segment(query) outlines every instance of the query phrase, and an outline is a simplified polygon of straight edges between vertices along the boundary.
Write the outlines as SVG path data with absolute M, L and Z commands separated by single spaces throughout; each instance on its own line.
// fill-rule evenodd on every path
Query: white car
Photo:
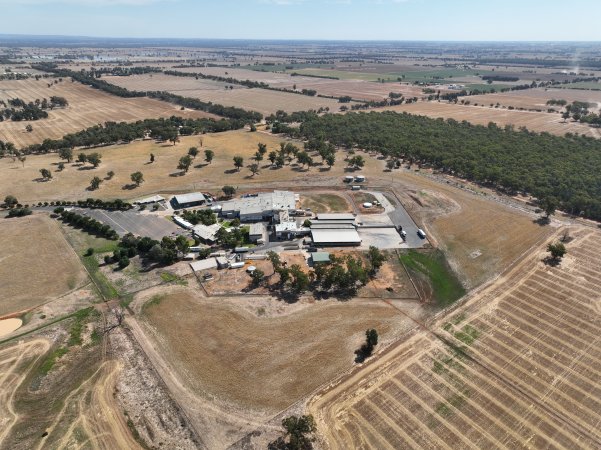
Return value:
M 427 238 L 425 233 L 422 229 L 418 229 L 417 232 L 418 236 L 423 239 Z

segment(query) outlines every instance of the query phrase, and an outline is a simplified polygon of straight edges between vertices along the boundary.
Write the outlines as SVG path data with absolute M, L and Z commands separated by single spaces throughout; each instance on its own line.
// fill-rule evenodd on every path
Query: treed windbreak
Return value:
M 557 202 L 558 207 L 567 212 L 601 221 L 601 141 L 590 137 L 569 135 L 558 137 L 545 133 L 539 134 L 524 130 L 516 131 L 510 125 L 502 129 L 492 123 L 486 127 L 453 120 L 434 119 L 402 113 L 387 112 L 379 113 L 372 112 L 341 115 L 327 115 L 306 120 L 298 132 L 305 139 L 324 139 L 334 144 L 349 147 L 355 146 L 379 152 L 389 157 L 400 158 L 429 166 L 435 169 L 486 185 L 493 186 L 510 194 L 523 193 L 532 195 L 541 200 Z

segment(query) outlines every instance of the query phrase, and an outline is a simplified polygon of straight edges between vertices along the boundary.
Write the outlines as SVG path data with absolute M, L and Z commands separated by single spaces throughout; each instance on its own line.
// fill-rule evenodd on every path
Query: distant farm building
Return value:
M 174 209 L 190 208 L 193 207 L 200 206 L 206 203 L 207 200 L 204 194 L 197 192 L 195 193 L 191 193 L 179 195 L 175 195 L 171 200 L 171 204 Z

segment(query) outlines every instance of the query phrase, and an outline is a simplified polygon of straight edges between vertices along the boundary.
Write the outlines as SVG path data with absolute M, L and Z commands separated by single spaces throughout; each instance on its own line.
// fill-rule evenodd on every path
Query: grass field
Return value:
M 223 298 L 205 299 L 190 289 L 178 288 L 167 293 L 157 293 L 143 310 L 142 319 L 160 351 L 175 369 L 181 381 L 197 395 L 231 403 L 241 408 L 275 412 L 302 398 L 318 386 L 352 365 L 355 350 L 359 347 L 367 328 L 375 326 L 384 342 L 396 334 L 405 321 L 394 309 L 384 303 L 365 300 L 341 303 L 333 301 L 314 303 L 294 312 L 273 317 L 256 315 L 248 311 L 250 300 L 242 298 L 234 303 Z
M 524 126 L 530 131 L 543 132 L 559 135 L 564 135 L 569 132 L 596 137 L 601 137 L 599 130 L 582 124 L 571 122 L 564 123 L 559 114 L 551 114 L 544 112 L 532 112 L 490 108 L 488 100 L 484 106 L 463 105 L 433 102 L 420 102 L 383 108 L 383 110 L 391 110 L 399 112 L 404 112 L 436 118 L 452 118 L 458 121 L 465 120 L 473 124 L 486 125 L 491 121 L 500 126 L 513 125 L 517 128 Z M 470 101 L 478 97 L 469 97 Z
M 53 96 L 63 96 L 69 103 L 68 107 L 49 111 L 49 117 L 38 121 L 22 122 L 5 121 L 0 123 L 0 140 L 13 142 L 18 148 L 35 143 L 40 143 L 46 138 L 57 139 L 67 134 L 108 121 L 123 121 L 130 122 L 148 118 L 169 117 L 173 115 L 185 117 L 216 117 L 200 111 L 181 111 L 178 106 L 148 98 L 122 98 L 102 92 L 76 82 L 72 83 L 66 80 L 49 88 L 45 79 L 38 80 L 30 79 L 14 81 L 8 80 L 0 81 L 0 99 L 19 98 L 28 102 Z M 29 133 L 24 130 L 27 123 L 32 125 L 33 131 Z
M 86 275 L 80 262 L 65 239 L 57 222 L 44 215 L 33 215 L 22 218 L 0 219 L 0 244 L 3 250 L 0 256 L 0 280 L 2 280 L 2 290 L 0 294 L 0 316 L 22 311 L 34 307 L 68 292 L 82 285 L 86 279 Z
M 600 369 L 598 345 L 601 313 L 597 292 L 601 282 L 601 263 L 595 255 L 601 244 L 601 235 L 597 230 L 579 230 L 568 247 L 568 255 L 558 267 L 549 267 L 541 261 L 545 253 L 543 245 L 487 289 L 477 294 L 449 317 L 443 317 L 431 327 L 432 332 L 422 331 L 384 356 L 377 362 L 318 395 L 310 408 L 330 449 L 363 448 L 599 448 L 601 433 L 596 425 L 601 419 L 601 392 L 598 387 Z M 444 344 L 434 333 L 446 340 Z
M 181 142 L 174 146 L 170 144 L 158 144 L 153 141 L 139 141 L 126 145 L 118 145 L 83 151 L 84 153 L 97 152 L 102 153 L 102 163 L 98 168 L 82 170 L 76 165 L 67 164 L 63 172 L 58 172 L 56 167 L 59 161 L 58 154 L 28 155 L 24 168 L 19 161 L 13 162 L 11 158 L 0 158 L 0 193 L 3 197 L 9 194 L 15 195 L 23 204 L 45 200 L 94 198 L 139 198 L 150 193 L 175 191 L 210 190 L 221 196 L 221 186 L 228 184 L 240 187 L 257 188 L 268 181 L 283 183 L 282 187 L 290 187 L 289 182 L 308 185 L 317 184 L 325 177 L 342 177 L 344 173 L 344 163 L 342 153 L 337 154 L 338 160 L 332 169 L 321 171 L 321 167 L 314 167 L 308 170 L 286 165 L 280 169 L 271 169 L 269 161 L 260 162 L 261 171 L 253 177 L 249 169 L 243 168 L 238 172 L 234 169 L 232 157 L 236 155 L 243 156 L 245 167 L 255 161 L 250 159 L 256 152 L 258 143 L 266 143 L 269 151 L 279 149 L 280 137 L 260 132 L 254 133 L 241 130 L 230 132 L 204 135 L 201 149 L 198 136 L 182 137 Z M 190 146 L 200 147 L 200 153 L 187 174 L 182 176 L 177 167 L 179 158 L 186 154 Z M 86 190 L 94 176 L 105 177 L 108 171 L 116 172 L 111 180 L 104 180 L 99 189 L 93 192 Z M 130 173 L 141 170 L 145 180 L 138 188 L 131 189 Z M 47 168 L 52 171 L 53 179 L 47 182 L 39 181 L 41 168 Z M 214 149 L 215 157 L 211 165 L 204 163 L 204 148 Z M 368 159 L 366 168 L 379 166 L 378 161 Z M 148 164 L 150 152 L 157 158 L 153 164 Z
M 303 111 L 312 109 L 316 110 L 322 107 L 329 107 L 332 112 L 338 111 L 341 105 L 337 100 L 276 91 L 257 88 L 248 88 L 233 84 L 234 90 L 224 89 L 225 84 L 208 80 L 196 80 L 190 77 L 180 77 L 165 75 L 152 75 L 148 74 L 125 77 L 107 77 L 106 80 L 116 85 L 132 90 L 147 90 L 158 89 L 168 91 L 180 95 L 199 99 L 205 102 L 211 102 L 228 106 L 234 106 L 268 115 L 280 110 L 288 112 Z
M 400 259 L 404 265 L 413 277 L 424 298 L 433 302 L 438 306 L 445 307 L 451 304 L 465 294 L 465 290 L 447 263 L 444 256 L 441 251 L 420 252 L 413 250 L 400 253 Z

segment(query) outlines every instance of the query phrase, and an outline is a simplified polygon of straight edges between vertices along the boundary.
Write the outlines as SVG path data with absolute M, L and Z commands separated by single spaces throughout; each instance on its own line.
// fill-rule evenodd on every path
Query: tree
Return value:
M 251 277 L 253 286 L 260 286 L 264 280 L 265 276 L 265 274 L 262 270 L 258 269 L 256 269 L 251 273 Z
M 310 166 L 313 162 L 312 158 L 309 155 L 306 151 L 298 151 L 296 155 L 297 160 L 303 167 L 306 163 L 306 165 Z
M 198 148 L 196 147 L 190 147 L 188 151 L 188 155 L 192 158 L 195 159 L 199 152 Z
M 4 204 L 9 208 L 11 208 L 17 205 L 18 203 L 18 201 L 16 197 L 12 195 L 7 195 L 4 200 Z
M 392 171 L 395 167 L 395 161 L 393 159 L 389 159 L 386 163 L 386 166 L 389 171 Z
M 150 153 L 150 163 L 154 163 L 155 161 L 155 155 L 152 153 Z
M 272 165 L 274 165 L 277 157 L 277 153 L 275 151 L 271 151 L 268 156 L 268 158 Z
M 130 263 L 128 256 L 124 255 L 119 259 L 118 264 L 119 269 L 123 269 L 127 267 Z
M 267 150 L 267 145 L 262 143 L 258 143 L 258 153 L 262 156 L 264 156 L 266 154 Z
M 101 163 L 101 159 L 102 155 L 96 152 L 94 152 L 87 156 L 87 161 L 92 164 L 94 168 L 99 167 L 97 166 Z
M 387 258 L 385 254 L 381 252 L 378 248 L 374 246 L 370 246 L 369 248 L 367 257 L 370 262 L 371 266 L 371 272 L 373 276 L 381 267 Z
M 52 179 L 52 175 L 50 171 L 50 170 L 43 168 L 44 169 L 40 169 L 40 174 L 41 174 L 44 181 Z
M 223 186 L 222 190 L 225 195 L 229 198 L 230 198 L 235 194 L 236 190 L 233 186 L 225 185 L 227 186 Z
M 286 431 L 285 438 L 287 438 L 289 442 L 286 448 L 292 450 L 308 450 L 312 448 L 312 443 L 314 439 L 311 434 L 315 433 L 317 428 L 313 416 L 309 415 L 304 415 L 300 417 L 294 416 L 288 417 L 282 420 L 282 425 Z
M 144 180 L 142 172 L 138 171 L 136 172 L 135 172 L 130 175 L 131 181 L 135 183 L 136 186 L 139 186 Z
M 254 163 L 250 165 L 249 168 L 252 173 L 252 177 L 253 176 L 259 172 L 259 168 L 258 164 Z
M 298 293 L 303 292 L 307 290 L 310 284 L 310 280 L 307 274 L 303 272 L 301 268 L 298 264 L 295 264 L 290 267 L 290 274 L 292 277 L 291 285 L 292 289 Z
M 263 160 L 263 155 L 261 153 L 257 152 L 256 151 L 254 158 L 257 162 L 259 162 Z
M 33 130 L 33 128 L 31 124 L 28 124 L 25 128 L 28 133 L 31 133 Z
M 275 164 L 277 168 L 281 168 L 283 167 L 285 163 L 285 159 L 283 155 L 279 153 L 276 159 Z
M 113 178 L 115 174 L 114 171 L 108 171 L 107 173 L 107 177 L 105 177 L 109 180 Z
M 97 176 L 95 176 L 91 181 L 90 186 L 90 190 L 95 190 L 99 188 L 101 183 L 102 183 L 102 179 Z
M 59 162 L 57 166 L 58 170 L 59 171 L 63 171 L 65 167 L 65 164 L 63 162 Z
M 310 228 L 312 224 L 311 220 L 309 219 L 305 219 L 302 225 L 302 226 L 306 228 Z
M 73 152 L 71 148 L 62 148 L 60 149 L 59 150 L 59 156 L 61 159 L 65 159 L 70 164 L 73 158 Z
M 544 210 L 546 218 L 549 219 L 552 214 L 554 214 L 557 204 L 557 200 L 551 197 L 546 197 L 540 201 L 539 203 L 542 209 Z
M 84 153 L 80 153 L 78 156 L 77 161 L 80 163 L 85 164 L 87 160 L 87 155 Z
M 376 330 L 374 329 L 368 329 L 366 332 L 366 344 L 373 349 L 377 344 L 378 342 L 378 334 Z
M 215 154 L 213 150 L 207 149 L 204 151 L 205 157 L 205 161 L 210 164 L 211 164 Z
M 190 155 L 185 155 L 179 159 L 179 162 L 177 168 L 184 171 L 184 173 L 188 173 L 187 172 L 192 163 L 192 159 Z
M 565 245 L 561 242 L 557 242 L 552 244 L 553 243 L 548 244 L 547 249 L 550 253 L 551 255 L 551 259 L 555 262 L 559 262 L 567 252 Z
M 329 168 L 331 168 L 335 163 L 335 156 L 332 152 L 325 157 L 325 161 Z
M 243 158 L 240 156 L 235 156 L 233 157 L 234 165 L 239 172 L 240 169 L 243 165 Z

